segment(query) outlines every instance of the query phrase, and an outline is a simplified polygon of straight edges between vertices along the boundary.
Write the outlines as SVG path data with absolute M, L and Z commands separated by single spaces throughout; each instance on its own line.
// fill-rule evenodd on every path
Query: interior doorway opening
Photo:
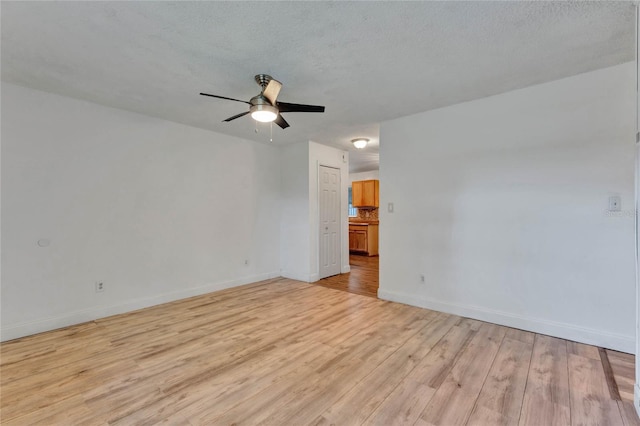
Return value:
M 347 211 L 349 219 L 348 231 L 350 272 L 320 280 L 317 284 L 331 288 L 371 297 L 377 297 L 379 285 L 379 243 L 378 239 L 380 223 L 378 215 L 379 201 L 379 189 L 378 170 L 374 171 L 350 174 L 349 179 Z
M 351 269 L 349 273 L 337 275 L 323 279 L 315 283 L 321 286 L 348 292 L 365 296 L 377 298 L 377 293 L 379 285 L 379 256 L 366 256 L 358 254 L 350 254 L 349 259 Z

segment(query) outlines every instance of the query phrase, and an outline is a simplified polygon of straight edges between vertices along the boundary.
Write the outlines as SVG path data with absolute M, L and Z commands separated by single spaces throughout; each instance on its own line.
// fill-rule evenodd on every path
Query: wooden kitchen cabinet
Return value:
M 372 224 L 363 223 L 359 224 L 353 224 L 349 223 L 349 250 L 355 252 L 364 253 L 370 256 L 378 255 L 378 224 Z
M 352 206 L 358 208 L 375 208 L 379 207 L 379 180 L 366 180 L 364 181 L 356 181 L 352 182 Z
M 367 251 L 367 229 L 361 230 L 357 229 L 349 232 L 349 244 L 350 250 L 355 251 Z

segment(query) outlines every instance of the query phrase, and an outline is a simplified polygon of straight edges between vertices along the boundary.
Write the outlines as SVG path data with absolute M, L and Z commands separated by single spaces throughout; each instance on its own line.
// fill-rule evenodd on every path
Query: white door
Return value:
M 320 237 L 319 258 L 320 263 L 319 270 L 319 278 L 323 278 L 338 274 L 340 273 L 341 244 L 340 231 L 340 170 L 333 168 L 324 166 L 320 166 L 319 187 L 319 208 L 320 216 L 319 220 L 320 228 L 319 233 Z

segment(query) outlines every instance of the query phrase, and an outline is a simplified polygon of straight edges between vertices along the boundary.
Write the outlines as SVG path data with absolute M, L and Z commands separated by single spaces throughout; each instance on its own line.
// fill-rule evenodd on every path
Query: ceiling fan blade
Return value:
M 204 93 L 200 93 L 200 95 L 212 97 L 217 98 L 234 101 L 250 104 L 250 102 L 240 100 L 232 98 L 221 96 Z
M 274 79 L 271 79 L 263 91 L 263 95 L 267 98 L 272 105 L 276 105 L 276 100 L 280 91 L 282 87 L 282 83 Z
M 229 122 L 236 119 L 248 114 L 249 114 L 249 111 L 248 111 L 241 113 L 228 118 L 222 121 L 225 122 Z
M 287 121 L 283 118 L 281 114 L 278 114 L 278 115 L 274 122 L 280 127 L 283 129 L 284 129 L 290 126 Z
M 277 102 L 277 107 L 281 113 L 286 112 L 317 112 L 321 113 L 325 111 L 325 106 L 306 105 L 302 104 L 297 104 L 282 102 Z

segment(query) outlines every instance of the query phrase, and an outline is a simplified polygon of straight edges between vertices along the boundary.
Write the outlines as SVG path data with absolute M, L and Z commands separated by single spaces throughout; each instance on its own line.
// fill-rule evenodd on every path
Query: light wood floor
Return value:
M 639 425 L 631 405 L 612 399 L 597 348 L 568 341 L 284 279 L 270 281 L 214 293 L 1 344 L 1 418 L 3 424 L 81 425 L 123 424 L 184 424 L 357 425 L 361 424 L 472 425 Z
M 317 281 L 314 284 L 329 288 L 331 288 L 376 298 L 379 285 L 379 257 L 375 256 L 355 255 L 350 253 L 350 265 L 351 271 L 346 274 L 340 274 Z
M 631 354 L 622 353 L 615 351 L 607 350 L 607 357 L 609 361 L 619 393 L 621 400 L 633 403 L 633 388 L 635 380 L 635 356 Z

